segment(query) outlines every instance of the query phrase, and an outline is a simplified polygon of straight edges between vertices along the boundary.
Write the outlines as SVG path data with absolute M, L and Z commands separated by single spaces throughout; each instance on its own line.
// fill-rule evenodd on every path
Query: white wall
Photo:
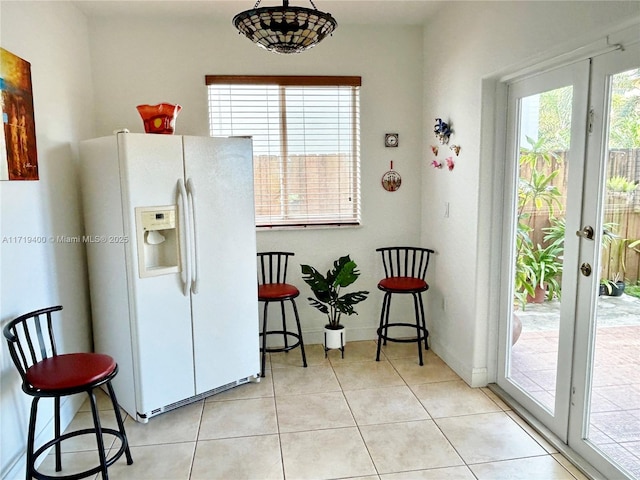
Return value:
M 358 306 L 358 315 L 347 319 L 350 338 L 373 338 L 379 315 L 381 296 L 375 286 L 381 274 L 380 262 L 375 252 L 376 247 L 399 243 L 414 244 L 418 242 L 420 229 L 420 170 L 423 132 L 422 125 L 422 29 L 418 27 L 372 27 L 341 25 L 332 37 L 302 55 L 284 56 L 270 53 L 257 47 L 236 32 L 231 23 L 217 24 L 199 20 L 168 22 L 156 19 L 91 19 L 91 42 L 98 135 L 108 135 L 119 126 L 141 133 L 144 127 L 134 106 L 145 103 L 173 102 L 184 106 L 176 122 L 176 134 L 208 135 L 207 91 L 203 80 L 206 74 L 362 75 L 361 113 L 362 228 L 258 232 L 258 250 L 276 249 L 296 252 L 295 262 L 290 267 L 290 281 L 298 285 L 302 293 L 298 302 L 306 342 L 321 343 L 320 332 L 325 322 L 320 313 L 308 306 L 306 299 L 310 292 L 300 278 L 299 263 L 309 263 L 324 271 L 341 255 L 350 254 L 363 274 L 354 287 L 371 291 L 370 299 Z M 392 159 L 403 180 L 401 188 L 395 193 L 385 192 L 380 182 Z M 397 148 L 384 148 L 385 132 L 399 132 L 401 145 Z
M 495 289 L 499 280 L 497 274 L 499 258 L 490 259 L 492 237 L 491 218 L 499 212 L 492 211 L 493 193 L 499 185 L 494 180 L 494 146 L 495 128 L 493 121 L 495 95 L 491 92 L 498 74 L 552 55 L 567 52 L 603 36 L 612 25 L 640 16 L 640 2 L 451 2 L 428 22 L 424 31 L 424 123 L 426 133 L 431 129 L 437 116 L 450 121 L 454 132 L 450 143 L 462 145 L 454 172 L 434 170 L 427 161 L 422 164 L 422 243 L 432 246 L 439 252 L 429 306 L 435 351 L 470 384 L 483 385 L 492 376 L 497 318 L 489 318 L 489 312 L 495 311 Z M 434 158 L 429 146 L 436 141 L 433 133 L 425 136 L 424 155 L 428 161 Z M 450 202 L 450 218 L 442 218 L 443 202 Z
M 3 0 L 0 4 L 0 43 L 3 48 L 30 62 L 31 68 L 40 180 L 27 182 L 0 182 L 0 326 L 22 313 L 59 303 L 64 306 L 58 336 L 58 347 L 64 351 L 91 350 L 91 335 L 84 247 L 80 244 L 54 244 L 47 239 L 51 236 L 73 236 L 82 234 L 81 217 L 75 168 L 77 141 L 92 135 L 93 116 L 91 81 L 86 21 L 76 8 L 65 3 L 33 2 L 12 2 Z M 0 478 L 19 478 L 24 476 L 24 460 L 22 456 L 25 447 L 30 400 L 21 390 L 19 377 L 10 359 L 3 336 L 0 347 Z M 40 401 L 39 429 L 44 429 L 51 418 L 52 401 Z M 47 240 L 44 244 L 7 243 L 9 238 L 18 236 L 44 236 Z M 63 407 L 68 417 L 73 414 L 78 402 L 74 399 Z

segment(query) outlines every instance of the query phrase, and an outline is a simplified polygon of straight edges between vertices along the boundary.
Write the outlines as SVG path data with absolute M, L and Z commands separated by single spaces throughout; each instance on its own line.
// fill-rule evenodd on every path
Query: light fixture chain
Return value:
M 254 10 L 258 8 L 258 7 L 261 2 L 261 0 L 257 0 L 253 8 Z

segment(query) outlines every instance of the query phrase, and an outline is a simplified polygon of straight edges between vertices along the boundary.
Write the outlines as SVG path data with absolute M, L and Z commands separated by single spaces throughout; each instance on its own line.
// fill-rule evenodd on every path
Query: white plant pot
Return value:
M 346 330 L 342 324 L 339 329 L 330 329 L 325 326 L 324 331 L 324 345 L 326 349 L 343 349 L 346 342 L 346 338 L 345 334 Z

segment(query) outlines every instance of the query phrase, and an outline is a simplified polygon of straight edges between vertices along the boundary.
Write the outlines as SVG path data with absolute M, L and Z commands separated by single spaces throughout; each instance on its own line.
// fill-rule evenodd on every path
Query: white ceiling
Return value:
M 77 0 L 73 2 L 89 17 L 110 16 L 192 18 L 190 17 L 207 18 L 213 21 L 230 22 L 235 14 L 253 8 L 256 0 L 136 0 L 132 1 L 94 0 Z M 372 1 L 364 0 L 313 0 L 318 10 L 331 13 L 340 24 L 375 24 L 420 25 L 446 2 L 434 0 L 414 0 L 410 1 L 398 0 Z M 290 0 L 290 5 L 312 8 L 309 0 Z M 281 0 L 263 0 L 259 6 L 283 5 Z

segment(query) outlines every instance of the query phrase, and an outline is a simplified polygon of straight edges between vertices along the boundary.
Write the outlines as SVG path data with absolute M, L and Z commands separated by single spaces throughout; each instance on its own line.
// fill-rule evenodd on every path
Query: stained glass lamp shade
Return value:
M 313 8 L 295 7 L 289 6 L 289 0 L 283 0 L 282 7 L 264 7 L 258 8 L 261 0 L 258 0 L 253 9 L 239 13 L 233 19 L 233 24 L 239 31 L 256 44 L 270 51 L 283 54 L 299 53 L 313 47 L 334 31 L 337 26 L 337 22 L 330 14 L 319 11 L 311 0 L 310 2 Z

